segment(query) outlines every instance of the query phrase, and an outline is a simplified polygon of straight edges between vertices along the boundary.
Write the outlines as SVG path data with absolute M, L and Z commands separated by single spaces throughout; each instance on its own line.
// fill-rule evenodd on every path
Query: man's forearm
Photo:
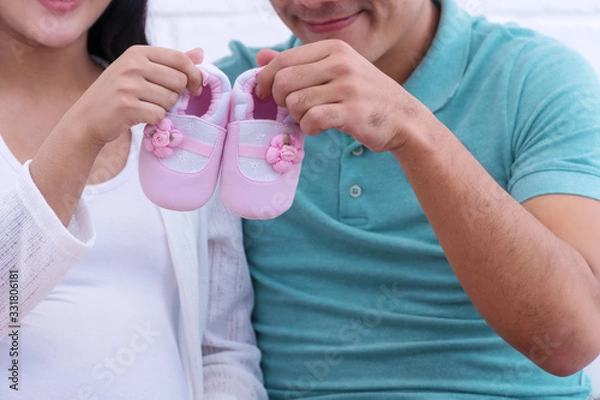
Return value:
M 582 255 L 554 234 L 502 189 L 451 132 L 432 116 L 417 134 L 411 136 L 402 147 L 393 152 L 407 176 L 459 281 L 475 306 L 493 329 L 509 343 L 547 371 L 560 375 L 571 374 L 593 360 L 598 350 L 598 333 L 600 329 L 600 306 L 599 285 L 590 267 Z

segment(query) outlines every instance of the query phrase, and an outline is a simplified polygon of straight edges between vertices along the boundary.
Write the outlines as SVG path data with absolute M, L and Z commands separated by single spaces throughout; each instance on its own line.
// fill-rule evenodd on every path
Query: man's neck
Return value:
M 406 81 L 418 66 L 427 53 L 435 37 L 440 20 L 440 8 L 432 1 L 425 1 L 422 8 L 418 14 L 418 18 L 414 22 L 401 42 L 391 51 L 386 55 L 375 62 L 376 66 L 385 73 L 401 84 Z

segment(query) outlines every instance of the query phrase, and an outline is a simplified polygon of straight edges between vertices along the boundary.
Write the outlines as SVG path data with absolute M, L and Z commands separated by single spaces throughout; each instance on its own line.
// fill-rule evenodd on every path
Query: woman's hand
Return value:
M 201 62 L 203 58 L 202 50 L 198 49 L 185 53 L 170 49 L 146 46 L 132 46 L 107 68 L 63 117 L 59 125 L 66 124 L 78 126 L 80 134 L 85 136 L 79 138 L 101 147 L 117 138 L 133 126 L 142 123 L 159 123 L 165 116 L 167 110 L 174 106 L 178 98 L 187 87 L 194 94 L 200 93 L 202 80 L 201 73 L 195 65 Z
M 63 224 L 67 226 L 79 202 L 80 197 L 95 162 L 107 143 L 114 141 L 133 126 L 142 123 L 158 123 L 165 117 L 166 113 L 176 102 L 180 94 L 187 88 L 197 95 L 201 89 L 202 78 L 199 69 L 194 65 L 201 63 L 203 56 L 202 51 L 198 49 L 185 54 L 175 50 L 145 46 L 133 46 L 106 69 L 59 121 L 37 152 L 30 166 L 31 177 L 49 205 Z

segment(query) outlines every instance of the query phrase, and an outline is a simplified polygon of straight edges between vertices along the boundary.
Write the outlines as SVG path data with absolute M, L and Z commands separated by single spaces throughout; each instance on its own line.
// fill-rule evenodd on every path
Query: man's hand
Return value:
M 380 152 L 397 149 L 406 141 L 410 132 L 415 132 L 420 124 L 419 120 L 429 113 L 426 107 L 404 90 L 401 85 L 386 75 L 344 42 L 339 40 L 325 40 L 290 49 L 280 53 L 270 50 L 263 50 L 256 55 L 258 63 L 265 66 L 257 77 L 257 96 L 265 98 L 271 93 L 278 105 L 287 107 L 304 132 L 310 135 L 314 135 L 330 128 L 334 128 L 349 134 L 373 151 Z

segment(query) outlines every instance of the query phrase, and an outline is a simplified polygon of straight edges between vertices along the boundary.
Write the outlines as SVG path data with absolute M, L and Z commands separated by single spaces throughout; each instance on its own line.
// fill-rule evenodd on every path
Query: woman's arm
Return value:
M 86 207 L 82 204 L 75 209 L 73 217 L 66 228 L 48 205 L 29 175 L 29 163 L 27 163 L 15 186 L 9 190 L 0 194 L 0 338 L 5 336 L 11 325 L 18 325 L 21 318 L 34 308 L 48 294 L 76 260 L 80 258 L 93 243 L 94 233 Z
M 146 46 L 133 46 L 108 67 L 61 119 L 42 144 L 13 189 L 0 196 L 0 338 L 4 336 L 11 325 L 18 321 L 44 299 L 73 264 L 92 245 L 93 229 L 80 199 L 92 167 L 100 150 L 136 124 L 159 122 L 186 87 L 196 93 L 201 83 L 201 74 L 194 64 L 202 59 L 201 51 L 187 55 L 175 50 Z M 18 315 L 15 321 L 9 318 Z
M 217 196 L 207 204 L 209 245 L 210 275 L 209 300 L 206 327 L 202 345 L 204 373 L 204 390 L 206 399 L 267 399 L 267 395 L 262 383 L 262 374 L 260 368 L 260 352 L 256 346 L 254 333 L 250 319 L 254 303 L 251 282 L 244 251 L 240 219 L 229 212 Z

